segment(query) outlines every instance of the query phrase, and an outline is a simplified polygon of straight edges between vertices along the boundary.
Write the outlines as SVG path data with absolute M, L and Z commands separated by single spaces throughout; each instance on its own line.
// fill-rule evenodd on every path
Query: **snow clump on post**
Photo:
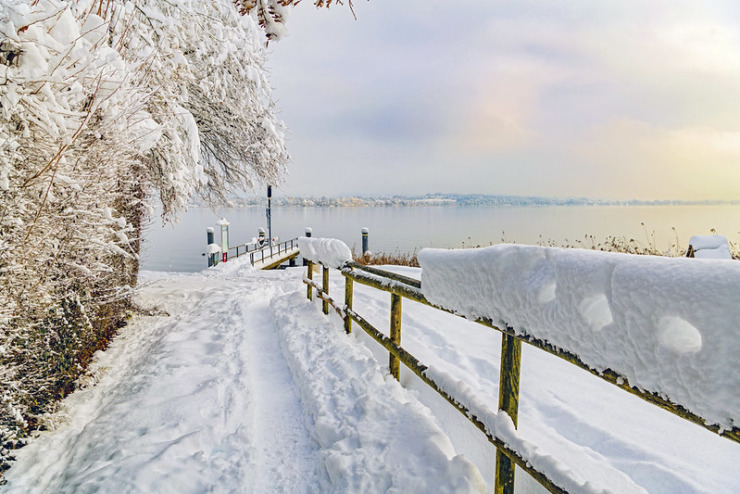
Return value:
M 352 255 L 350 249 L 341 240 L 330 238 L 319 238 L 299 237 L 298 242 L 300 253 L 306 259 L 315 263 L 320 263 L 328 267 L 339 269 L 352 260 Z

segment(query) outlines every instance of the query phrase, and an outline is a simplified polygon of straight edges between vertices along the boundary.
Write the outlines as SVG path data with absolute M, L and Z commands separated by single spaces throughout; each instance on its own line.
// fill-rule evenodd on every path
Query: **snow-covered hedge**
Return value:
M 722 428 L 737 427 L 740 419 L 740 374 L 735 370 L 740 358 L 740 263 L 728 261 L 640 256 L 584 250 L 512 245 L 501 245 L 482 249 L 460 250 L 423 249 L 418 256 L 422 271 L 422 291 L 430 302 L 455 311 L 469 318 L 489 318 L 497 325 L 511 327 L 518 333 L 531 335 L 576 354 L 588 365 L 597 370 L 611 369 L 628 378 L 631 385 L 660 394 Z
M 321 263 L 327 267 L 336 268 L 340 268 L 352 260 L 352 255 L 350 249 L 341 240 L 330 238 L 321 238 L 299 237 L 298 242 L 299 249 L 302 257 L 316 263 Z

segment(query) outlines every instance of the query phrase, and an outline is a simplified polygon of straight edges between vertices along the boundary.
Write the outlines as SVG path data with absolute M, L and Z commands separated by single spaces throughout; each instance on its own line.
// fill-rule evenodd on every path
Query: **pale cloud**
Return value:
M 357 21 L 342 7 L 318 12 L 301 3 L 289 21 L 293 34 L 274 48 L 273 77 L 283 117 L 291 129 L 288 145 L 295 162 L 285 188 L 291 194 L 470 192 L 633 198 L 731 199 L 740 197 L 738 137 L 740 125 L 740 6 L 728 1 L 540 1 L 498 2 L 423 0 L 357 2 Z M 338 190 L 316 177 L 328 173 L 342 185 Z
M 582 170 L 591 168 L 593 163 L 598 163 L 599 172 L 588 177 L 606 191 L 613 191 L 607 195 L 614 198 L 619 190 L 631 190 L 635 198 L 646 199 L 652 198 L 656 189 L 672 191 L 667 197 L 680 197 L 695 200 L 720 199 L 735 199 L 740 188 L 740 132 L 717 131 L 705 128 L 683 128 L 675 130 L 653 127 L 644 122 L 622 119 L 609 123 L 584 135 L 584 139 L 571 144 L 570 150 L 574 163 L 581 163 Z
M 455 118 L 459 121 L 458 132 L 452 145 L 456 145 L 462 153 L 489 153 L 521 148 L 535 139 L 531 125 L 531 120 L 535 112 L 542 84 L 536 67 L 514 67 L 522 64 L 513 64 L 505 69 L 494 74 L 486 73 L 472 82 L 466 99 L 461 102 Z

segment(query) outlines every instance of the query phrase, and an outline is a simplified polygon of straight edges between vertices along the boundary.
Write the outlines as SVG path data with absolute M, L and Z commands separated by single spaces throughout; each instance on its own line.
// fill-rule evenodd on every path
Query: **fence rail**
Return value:
M 445 392 L 427 373 L 428 368 L 401 346 L 401 299 L 406 298 L 448 313 L 459 315 L 449 310 L 431 304 L 421 292 L 421 283 L 417 280 L 353 262 L 349 262 L 340 270 L 345 279 L 344 305 L 340 305 L 329 296 L 329 268 L 322 265 L 322 284 L 313 281 L 313 262 L 308 262 L 308 272 L 303 281 L 307 286 L 307 298 L 313 299 L 315 289 L 316 297 L 321 298 L 323 312 L 328 315 L 330 306 L 343 319 L 345 332 L 351 333 L 353 321 L 389 352 L 389 369 L 394 378 L 399 379 L 401 362 L 465 416 L 480 430 L 497 449 L 495 493 L 514 494 L 514 464 L 519 466 L 550 492 L 557 493 L 567 492 L 562 486 L 558 486 L 543 473 L 535 468 L 524 458 L 491 433 L 482 421 L 477 417 L 459 400 Z M 521 341 L 563 359 L 649 402 L 730 440 L 740 443 L 740 429 L 722 430 L 717 425 L 707 425 L 703 419 L 682 407 L 655 394 L 632 387 L 626 378 L 610 370 L 599 372 L 582 362 L 577 355 L 557 348 L 546 341 L 515 333 L 511 327 L 501 328 L 486 319 L 477 319 L 477 323 L 502 333 L 501 366 L 498 410 L 507 414 L 517 426 L 521 351 Z M 354 281 L 391 294 L 391 306 L 390 325 L 388 335 L 380 331 L 352 309 Z

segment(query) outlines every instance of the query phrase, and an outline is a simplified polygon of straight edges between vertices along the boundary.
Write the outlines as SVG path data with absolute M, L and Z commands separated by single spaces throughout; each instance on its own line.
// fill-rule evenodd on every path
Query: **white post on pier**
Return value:
M 228 257 L 229 243 L 229 227 L 230 223 L 224 218 L 221 218 L 217 223 L 221 228 L 221 241 L 222 261 L 226 262 Z

